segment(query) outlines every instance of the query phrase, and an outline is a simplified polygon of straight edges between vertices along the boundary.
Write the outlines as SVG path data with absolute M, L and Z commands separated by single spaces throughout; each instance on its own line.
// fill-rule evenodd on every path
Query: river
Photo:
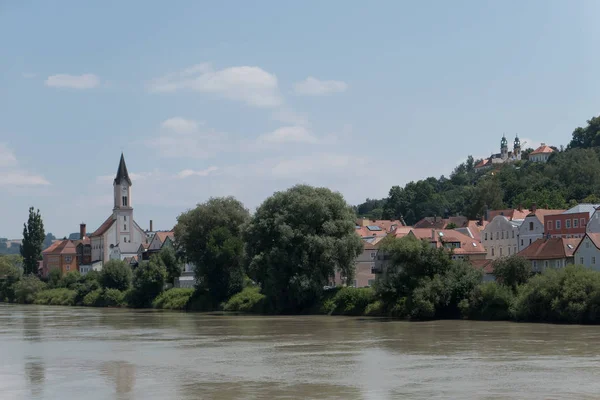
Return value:
M 345 399 L 526 399 L 598 399 L 600 395 L 600 327 L 460 321 L 443 321 L 416 323 L 359 318 L 315 316 L 283 317 L 225 316 L 141 310 L 9 305 L 0 303 L 0 399 L 86 399 Z

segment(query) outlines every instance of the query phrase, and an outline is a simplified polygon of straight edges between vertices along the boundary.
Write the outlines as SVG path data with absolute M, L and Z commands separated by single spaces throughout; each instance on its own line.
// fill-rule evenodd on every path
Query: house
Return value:
M 456 216 L 447 218 L 435 217 L 426 217 L 414 224 L 414 229 L 446 229 L 448 225 L 452 224 L 456 227 L 465 227 L 468 223 L 468 219 L 463 216 Z
M 574 263 L 581 265 L 600 271 L 600 233 L 586 233 L 577 247 L 575 251 L 574 258 Z
M 392 231 L 397 227 L 406 226 L 403 220 L 378 220 L 362 219 L 358 219 L 356 222 L 357 227 L 361 227 L 376 226 L 388 233 Z
M 378 251 L 378 244 L 364 243 L 363 252 L 358 256 L 355 262 L 355 274 L 354 281 L 347 286 L 362 287 L 372 286 L 375 280 L 376 274 L 375 276 L 376 269 L 375 264 Z M 336 286 L 340 286 L 346 284 L 344 277 L 340 275 L 339 270 L 335 275 L 333 284 Z
M 586 232 L 588 223 L 599 205 L 595 204 L 580 204 L 560 214 L 556 214 L 545 216 L 545 234 L 548 236 L 557 238 L 562 237 L 571 238 L 573 237 L 580 238 L 584 236 Z
M 487 258 L 494 260 L 501 257 L 515 254 L 518 252 L 519 234 L 519 228 L 524 220 L 511 220 L 507 217 L 503 215 L 497 215 L 488 223 L 483 231 L 482 243 L 487 252 Z
M 140 244 L 146 241 L 146 234 L 135 221 L 133 217 L 132 186 L 132 182 L 128 174 L 123 154 L 121 154 L 121 158 L 119 164 L 116 176 L 113 182 L 113 194 L 114 205 L 112 214 L 107 218 L 95 232 L 90 235 L 92 256 L 92 263 L 100 262 L 100 264 L 110 259 L 111 254 L 114 256 L 113 248 L 118 247 L 121 258 L 129 257 L 137 254 Z
M 517 254 L 530 261 L 533 272 L 542 272 L 548 268 L 561 268 L 574 263 L 574 254 L 581 240 L 578 238 L 543 238 L 537 240 L 522 251 Z
M 545 234 L 545 218 L 550 215 L 561 214 L 565 212 L 565 210 L 560 210 L 538 209 L 533 205 L 530 213 L 519 227 L 519 235 L 518 252 L 522 251 L 538 239 L 544 238 Z
M 488 222 L 482 219 L 481 221 L 469 220 L 466 225 L 467 226 L 455 228 L 456 231 L 466 235 L 470 237 L 480 243 L 481 243 L 481 234 L 486 225 L 487 226 Z
M 596 207 L 590 218 L 587 223 L 586 230 L 587 233 L 600 233 L 600 207 Z
M 477 260 L 486 258 L 486 251 L 483 246 L 472 238 L 454 230 L 442 229 L 444 230 L 428 229 L 412 229 L 410 235 L 429 242 L 434 247 L 448 249 L 452 254 L 451 258 L 455 260 Z
M 489 222 L 493 220 L 496 216 L 500 215 L 501 216 L 505 216 L 509 221 L 516 220 L 523 220 L 532 212 L 528 209 L 523 209 L 519 204 L 518 208 L 514 209 L 494 210 L 486 212 L 485 220 Z
M 494 260 L 485 259 L 483 260 L 474 260 L 470 262 L 473 267 L 481 271 L 483 275 L 482 278 L 482 282 L 492 282 L 496 281 L 494 273 Z
M 541 162 L 545 163 L 554 152 L 554 149 L 553 149 L 545 144 L 546 143 L 542 143 L 539 147 L 529 154 L 529 161 L 536 162 Z
M 47 277 L 50 270 L 55 269 L 59 269 L 63 275 L 71 271 L 78 271 L 77 258 L 77 252 L 76 247 L 72 241 L 67 239 L 65 240 L 55 241 L 52 245 L 42 252 L 42 276 Z
M 194 265 L 188 262 L 184 264 L 181 276 L 175 279 L 174 286 L 176 288 L 192 288 L 195 286 L 196 280 L 194 269 Z

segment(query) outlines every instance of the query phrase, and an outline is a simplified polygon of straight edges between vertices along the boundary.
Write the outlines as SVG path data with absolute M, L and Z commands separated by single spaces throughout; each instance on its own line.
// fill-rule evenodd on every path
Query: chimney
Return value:
M 431 238 L 434 242 L 436 240 L 435 233 L 435 229 L 432 229 L 431 232 Z
M 149 222 L 149 228 L 150 232 L 153 232 L 153 222 L 151 219 Z
M 484 225 L 484 216 L 483 214 L 480 218 L 479 225 L 482 226 Z
M 517 205 L 519 206 L 517 207 L 518 211 L 522 211 L 522 204 L 521 203 Z
M 537 205 L 534 201 L 534 203 L 532 203 L 531 208 L 531 212 L 534 213 L 535 213 L 537 209 Z
M 86 235 L 86 225 L 85 223 L 81 223 L 80 226 L 80 239 L 84 239 L 84 238 Z

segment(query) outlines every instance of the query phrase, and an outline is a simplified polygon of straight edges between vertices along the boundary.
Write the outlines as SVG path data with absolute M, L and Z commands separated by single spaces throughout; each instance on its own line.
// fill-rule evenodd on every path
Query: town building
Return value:
M 122 259 L 136 255 L 139 248 L 140 244 L 146 241 L 146 234 L 135 221 L 133 216 L 132 183 L 128 173 L 123 154 L 121 156 L 116 176 L 113 182 L 114 205 L 112 214 L 107 218 L 95 232 L 90 235 L 92 256 L 92 263 L 102 263 L 118 255 Z M 118 246 L 118 250 L 114 249 Z
M 485 220 L 489 222 L 493 220 L 496 216 L 500 215 L 501 216 L 505 216 L 509 221 L 516 220 L 523 220 L 532 212 L 531 210 L 522 208 L 523 207 L 519 205 L 516 209 L 510 209 L 496 210 L 486 211 Z
M 42 276 L 47 277 L 51 269 L 59 269 L 63 275 L 69 272 L 78 270 L 77 261 L 77 252 L 76 247 L 71 240 L 66 239 L 66 240 L 55 241 L 53 244 L 42 252 Z
M 589 233 L 600 233 L 600 207 L 596 207 L 596 208 L 590 217 L 586 227 L 586 232 Z
M 517 254 L 531 262 L 531 268 L 532 272 L 540 273 L 549 268 L 561 268 L 574 263 L 574 255 L 577 247 L 582 239 L 576 238 L 559 238 L 544 238 L 538 239 L 522 251 Z
M 565 212 L 564 210 L 537 209 L 535 205 L 532 208 L 531 212 L 524 220 L 519 229 L 519 234 L 518 252 L 522 251 L 537 240 L 545 237 L 545 217 L 552 215 L 561 214 Z
M 488 158 L 482 160 L 473 167 L 478 171 L 486 169 L 495 165 L 514 162 L 521 160 L 521 143 L 518 134 L 515 138 L 513 144 L 513 150 L 511 153 L 508 149 L 508 142 L 504 134 L 501 140 L 500 153 L 493 154 Z
M 486 258 L 486 251 L 482 244 L 472 238 L 453 229 L 444 229 L 440 230 L 432 229 L 412 229 L 409 235 L 411 235 L 419 239 L 424 240 L 430 243 L 432 247 L 443 248 L 451 252 L 451 258 L 454 260 L 463 260 L 467 261 L 482 260 Z
M 482 243 L 487 252 L 487 258 L 493 260 L 518 253 L 519 235 L 519 229 L 524 220 L 509 220 L 509 218 L 503 215 L 496 215 L 486 226 L 482 233 Z
M 588 267 L 597 271 L 600 271 L 600 233 L 586 233 L 577 247 L 574 254 L 574 263 Z
M 365 287 L 372 286 L 375 280 L 376 276 L 375 274 L 376 270 L 375 264 L 378 251 L 378 244 L 364 243 L 363 251 L 357 258 L 355 262 L 355 274 L 354 281 L 347 286 L 360 287 Z M 333 285 L 340 286 L 346 284 L 345 277 L 341 276 L 339 270 L 335 275 Z
M 580 238 L 585 235 L 588 223 L 599 205 L 595 204 L 580 204 L 560 214 L 556 214 L 545 216 L 545 232 L 546 236 L 557 238 L 561 237 L 570 238 Z
M 152 255 L 158 253 L 165 246 L 173 246 L 174 235 L 174 231 L 156 231 L 152 236 L 152 240 L 148 243 L 141 243 L 134 258 L 138 261 L 144 261 L 149 260 Z
M 553 149 L 545 144 L 546 143 L 542 143 L 539 147 L 529 154 L 529 161 L 536 162 L 543 162 L 543 163 L 547 162 L 550 156 L 554 153 L 554 149 Z

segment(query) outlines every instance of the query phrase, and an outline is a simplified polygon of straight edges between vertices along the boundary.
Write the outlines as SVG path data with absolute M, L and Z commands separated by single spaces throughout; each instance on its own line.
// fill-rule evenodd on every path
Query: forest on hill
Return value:
M 528 208 L 534 203 L 540 208 L 563 209 L 579 203 L 600 203 L 600 115 L 587 121 L 587 126 L 577 128 L 573 131 L 571 140 L 567 147 L 558 149 L 550 157 L 547 163 L 535 163 L 526 159 L 531 149 L 523 151 L 523 160 L 512 163 L 502 164 L 483 171 L 475 171 L 475 165 L 479 162 L 470 155 L 466 161 L 457 166 L 449 176 L 433 177 L 407 183 L 404 187 L 392 186 L 387 197 L 382 199 L 368 199 L 363 203 L 354 207 L 358 216 L 373 219 L 396 219 L 402 217 L 410 226 L 424 217 L 462 215 L 472 219 L 479 219 L 487 210 L 522 207 Z

